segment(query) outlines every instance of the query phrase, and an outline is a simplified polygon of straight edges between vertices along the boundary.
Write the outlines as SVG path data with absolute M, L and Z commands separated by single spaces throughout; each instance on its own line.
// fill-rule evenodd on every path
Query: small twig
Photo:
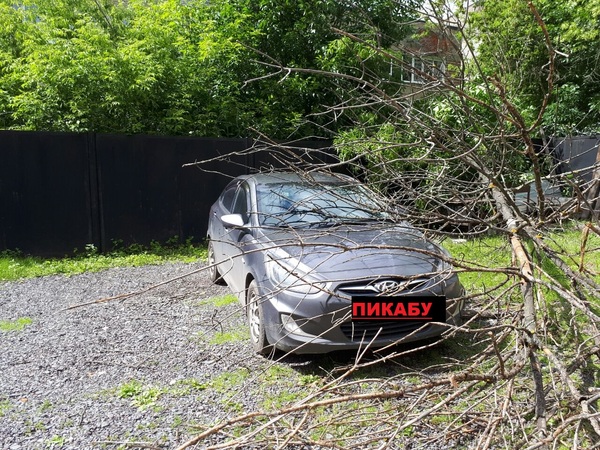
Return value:
M 162 286 L 186 277 L 207 269 L 207 267 L 203 267 L 184 274 L 159 283 L 140 290 L 114 296 L 110 297 L 103 298 L 92 301 L 68 306 L 67 308 L 63 309 L 63 311 L 75 309 L 81 307 L 87 306 L 95 304 L 104 303 L 115 300 L 124 299 L 135 296 L 141 295 Z
M 490 332 L 487 334 L 489 335 L 493 345 L 494 351 L 496 354 L 498 361 L 500 372 L 502 378 L 505 378 L 506 374 L 505 372 L 504 361 L 500 350 L 497 341 L 496 341 L 494 333 Z
M 84 421 L 85 415 L 87 411 L 87 406 L 84 406 L 84 407 L 79 418 L 78 426 L 81 427 Z
M 95 359 L 89 360 L 89 362 L 94 363 L 98 365 L 110 366 L 119 367 L 125 367 L 133 369 L 138 369 L 143 367 L 146 368 L 150 368 L 150 366 L 145 366 L 142 364 L 148 360 L 148 358 L 141 363 L 136 365 L 134 365 L 124 364 L 120 362 L 107 362 Z
M 109 441 L 99 441 L 92 443 L 95 445 L 116 445 L 134 448 L 144 448 L 154 450 L 162 450 L 162 448 L 157 446 L 152 443 L 143 442 Z
M 584 226 L 584 228 L 582 234 L 581 242 L 580 247 L 580 258 L 579 271 L 583 273 L 584 267 L 584 259 L 586 251 L 586 248 L 590 230 L 590 225 L 589 223 Z

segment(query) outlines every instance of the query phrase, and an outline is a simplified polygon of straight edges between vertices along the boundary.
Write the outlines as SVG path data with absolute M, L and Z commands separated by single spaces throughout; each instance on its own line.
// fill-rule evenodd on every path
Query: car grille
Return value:
M 386 321 L 356 321 L 354 322 L 346 322 L 340 325 L 340 329 L 349 340 L 356 341 L 367 341 L 377 337 L 377 339 L 389 339 L 400 338 L 421 327 L 424 323 L 420 322 Z
M 387 279 L 387 281 L 397 283 L 399 289 L 393 293 L 397 295 L 401 293 L 403 294 L 414 293 L 422 290 L 427 287 L 431 280 L 431 278 L 413 278 L 405 279 L 397 277 Z M 377 288 L 377 282 L 382 281 L 383 280 L 372 280 L 372 282 L 356 284 L 347 284 L 339 286 L 337 289 L 346 294 L 353 295 L 371 295 L 375 294 L 383 296 L 391 295 Z

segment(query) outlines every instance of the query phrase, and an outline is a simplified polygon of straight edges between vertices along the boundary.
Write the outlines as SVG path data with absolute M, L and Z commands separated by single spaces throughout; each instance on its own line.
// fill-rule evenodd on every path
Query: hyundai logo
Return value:
M 383 294 L 392 294 L 397 293 L 405 289 L 408 283 L 404 282 L 404 283 L 392 280 L 384 280 L 373 284 L 373 287 L 379 292 Z

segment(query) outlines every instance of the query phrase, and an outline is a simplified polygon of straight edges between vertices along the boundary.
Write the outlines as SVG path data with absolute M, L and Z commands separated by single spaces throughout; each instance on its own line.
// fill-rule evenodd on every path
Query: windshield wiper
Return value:
M 364 225 L 370 223 L 374 223 L 372 222 L 378 219 L 354 219 L 334 218 L 330 218 L 323 221 L 311 223 L 311 227 L 322 228 L 327 228 L 346 225 Z
M 301 220 L 298 220 L 294 221 L 282 221 L 276 225 L 278 226 L 276 227 L 283 228 L 302 228 L 309 227 L 317 223 L 318 222 L 310 222 Z

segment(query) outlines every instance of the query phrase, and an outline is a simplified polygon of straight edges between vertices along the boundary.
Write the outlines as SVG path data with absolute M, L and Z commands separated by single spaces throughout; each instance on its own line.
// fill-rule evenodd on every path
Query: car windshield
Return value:
M 341 223 L 358 222 L 376 220 L 384 220 L 389 217 L 382 209 L 373 192 L 358 184 L 311 184 L 299 182 L 295 183 L 276 183 L 260 185 L 257 189 L 258 212 L 260 224 L 267 226 L 290 226 L 333 225 Z

